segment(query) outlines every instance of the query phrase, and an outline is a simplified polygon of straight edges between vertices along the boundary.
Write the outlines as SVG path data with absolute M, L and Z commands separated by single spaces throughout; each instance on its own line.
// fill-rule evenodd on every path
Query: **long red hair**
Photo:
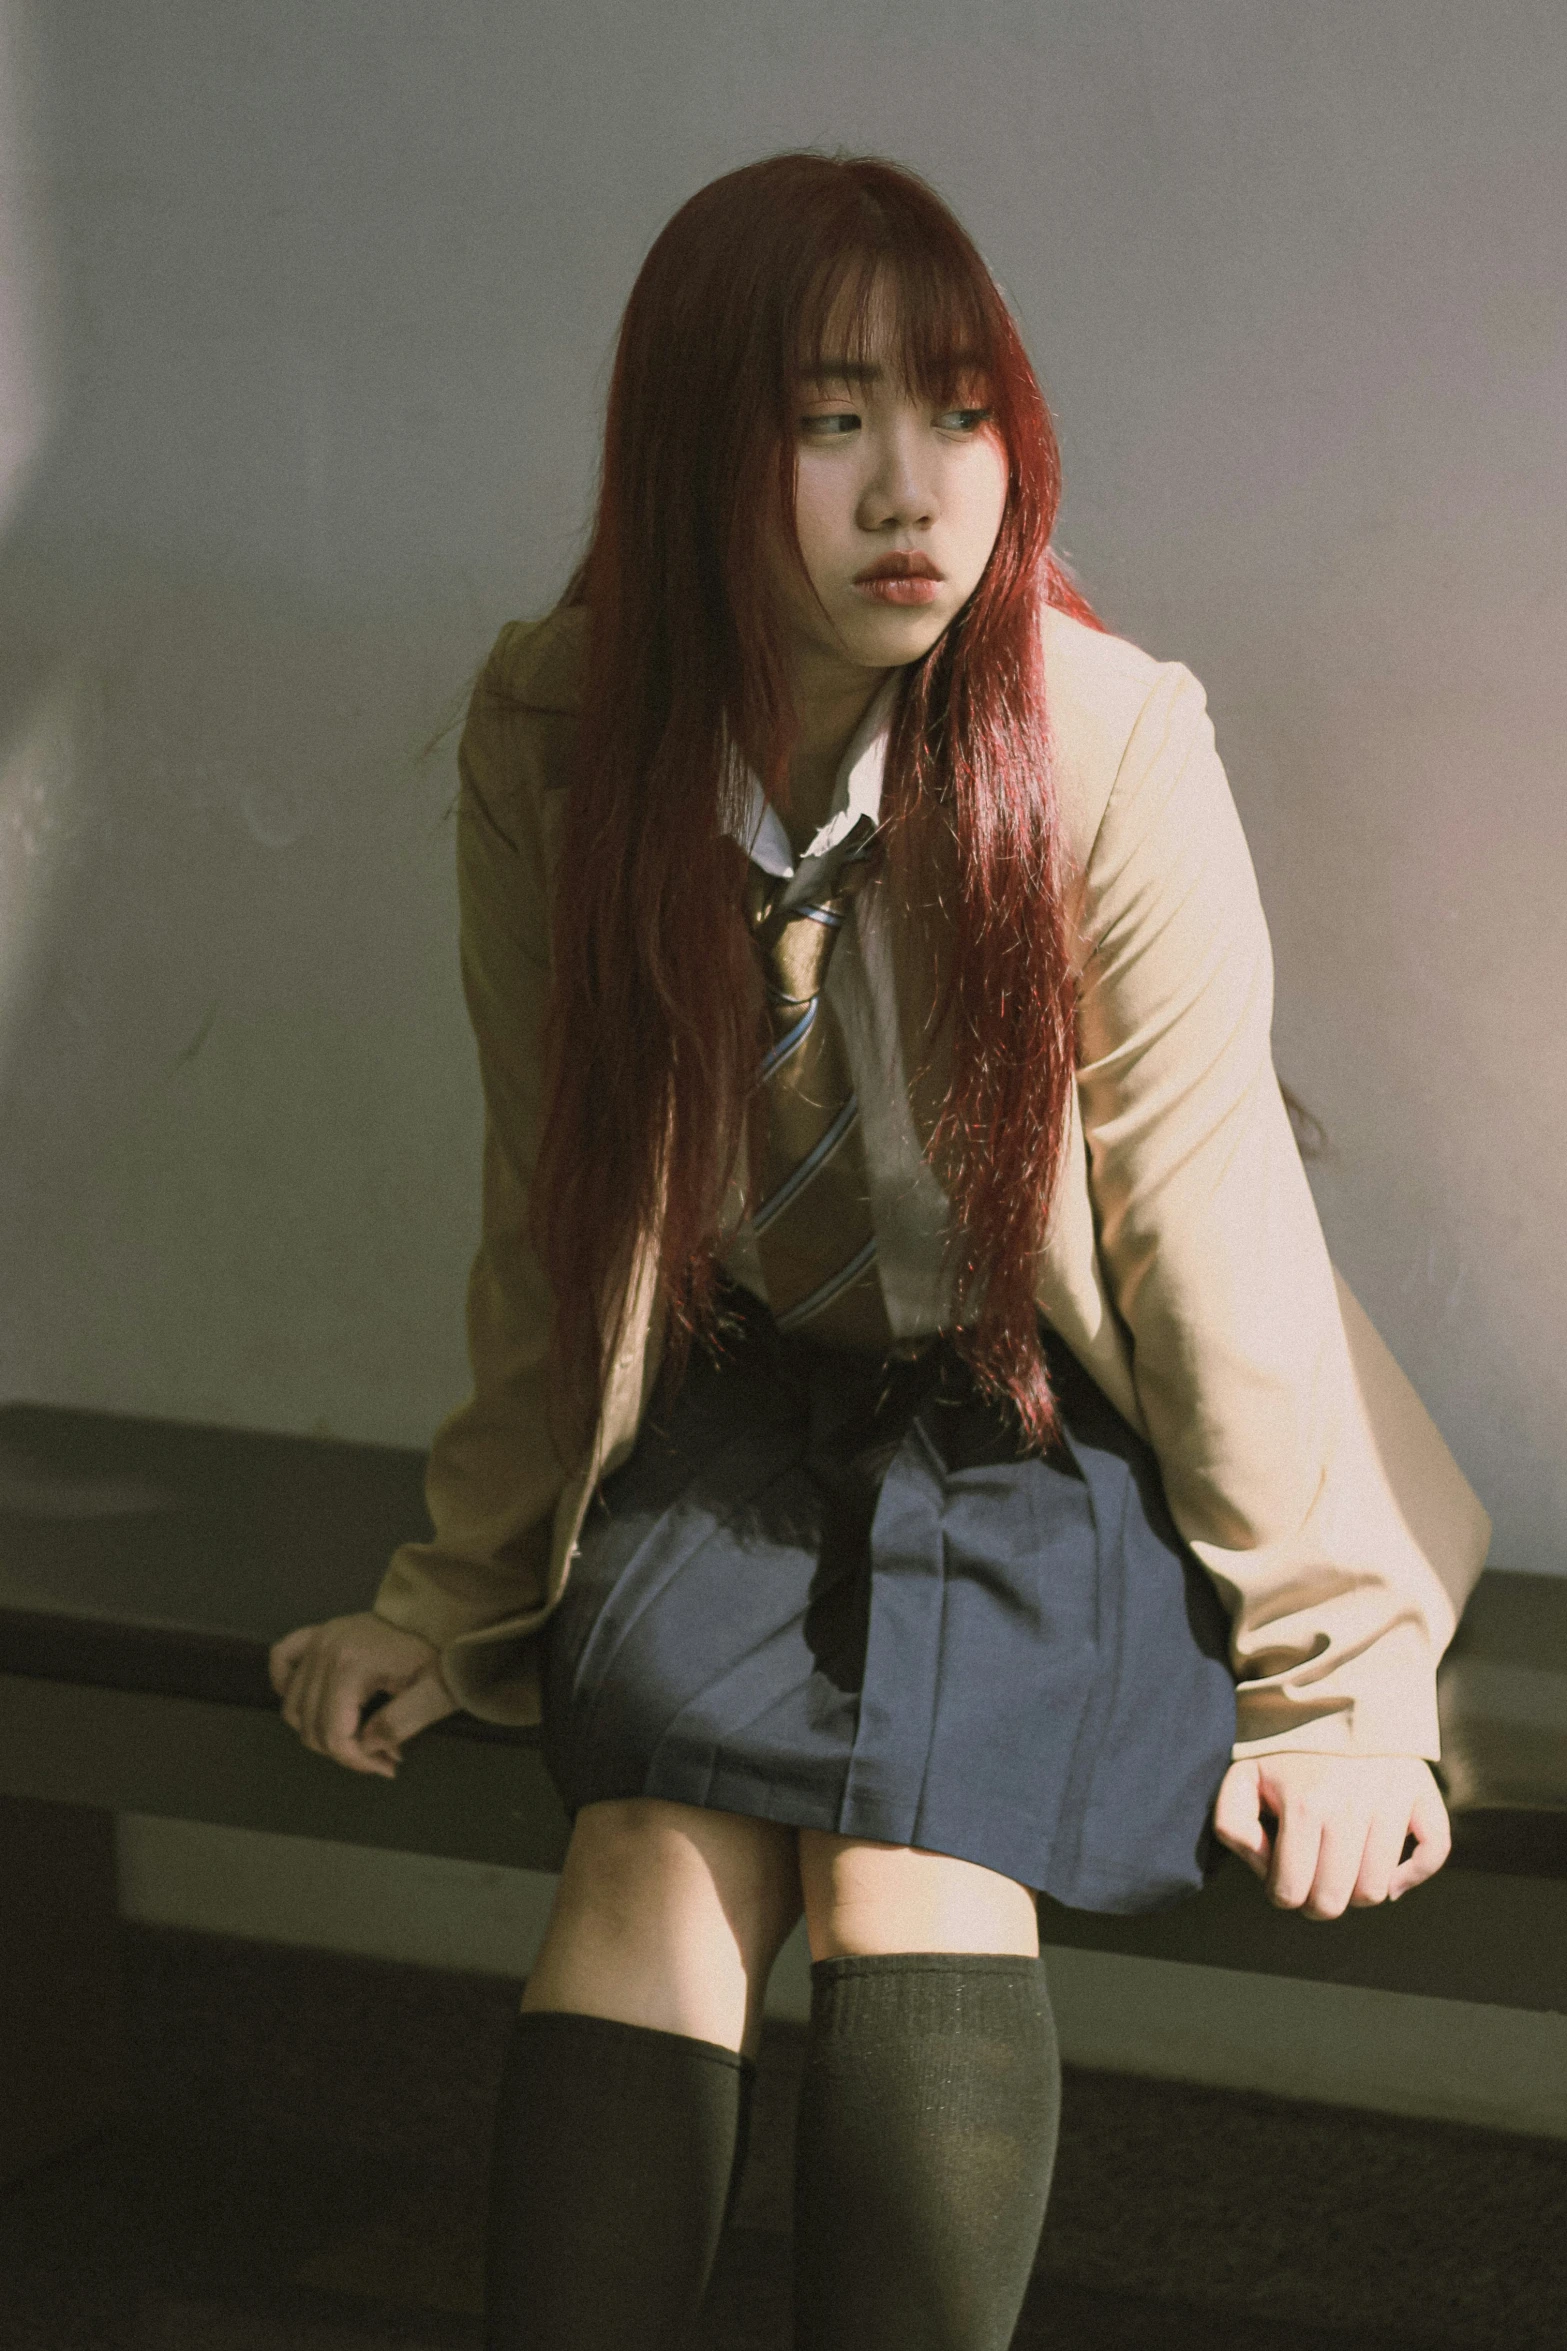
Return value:
M 638 1236 L 655 1228 L 669 1313 L 666 1394 L 680 1381 L 693 1337 L 715 1329 L 719 1215 L 734 1178 L 759 1057 L 751 947 L 739 910 L 743 859 L 724 827 L 741 815 L 733 747 L 785 810 L 795 729 L 787 625 L 770 590 L 764 547 L 781 542 L 804 570 L 794 523 L 796 369 L 816 357 L 840 296 L 849 304 L 848 353 L 866 357 L 878 289 L 890 291 L 901 380 L 916 396 L 947 407 L 962 395 L 958 354 L 977 352 L 1010 472 L 1000 532 L 979 586 L 933 648 L 906 672 L 886 755 L 884 886 L 911 907 L 932 891 L 949 940 L 940 1017 L 952 1015 L 952 1083 L 931 1148 L 944 1159 L 962 1267 L 958 1297 L 981 1305 L 953 1337 L 985 1393 L 1013 1396 L 1027 1440 L 1047 1444 L 1057 1429 L 1032 1292 L 1074 1087 L 1075 993 L 1062 912 L 1065 879 L 1050 777 L 1040 629 L 1046 603 L 1100 625 L 1049 548 L 1061 488 L 1058 451 L 1045 399 L 1000 289 L 968 234 L 922 178 L 884 159 L 784 152 L 727 174 L 690 197 L 652 243 L 625 308 L 610 382 L 599 496 L 586 553 L 558 602 L 588 607 L 587 667 L 553 912 L 553 988 L 545 1030 L 548 1111 L 532 1196 L 532 1232 L 555 1297 L 554 1355 L 566 1394 L 581 1407 L 600 1392 Z

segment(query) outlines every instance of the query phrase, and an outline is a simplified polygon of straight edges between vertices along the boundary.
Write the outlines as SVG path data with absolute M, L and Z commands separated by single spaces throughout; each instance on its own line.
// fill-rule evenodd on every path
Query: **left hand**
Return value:
M 440 1671 L 438 1646 L 421 1636 L 404 1630 L 368 1610 L 297 1628 L 272 1645 L 268 1655 L 269 1677 L 282 1702 L 281 1715 L 306 1746 L 356 1771 L 394 1778 L 402 1756 L 402 1742 L 459 1707 Z
M 1338 1918 L 1347 1905 L 1368 1906 L 1392 1899 L 1440 1870 L 1452 1849 L 1448 1814 L 1430 1766 L 1423 1758 L 1287 1752 L 1233 1762 L 1221 1783 L 1214 1812 L 1215 1835 L 1263 1879 L 1274 1905 L 1318 1919 Z M 1275 1816 L 1278 1831 L 1271 1838 L 1261 1816 L 1264 1807 Z M 1413 1835 L 1416 1848 L 1406 1862 L 1400 1859 L 1407 1838 Z

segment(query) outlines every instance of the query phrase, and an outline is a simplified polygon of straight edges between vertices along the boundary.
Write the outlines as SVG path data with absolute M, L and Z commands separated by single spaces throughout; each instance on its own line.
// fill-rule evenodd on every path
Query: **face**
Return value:
M 1006 451 L 984 405 L 984 387 L 977 379 L 960 390 L 969 405 L 945 410 L 919 401 L 894 383 L 883 302 L 865 376 L 846 374 L 829 328 L 826 375 L 799 381 L 796 408 L 796 520 L 802 555 L 820 608 L 790 562 L 780 557 L 775 576 L 788 616 L 803 696 L 844 694 L 926 654 L 972 594 L 995 545 L 1005 502 L 1008 468 Z M 862 576 L 891 555 L 921 558 L 936 577 L 876 587 Z

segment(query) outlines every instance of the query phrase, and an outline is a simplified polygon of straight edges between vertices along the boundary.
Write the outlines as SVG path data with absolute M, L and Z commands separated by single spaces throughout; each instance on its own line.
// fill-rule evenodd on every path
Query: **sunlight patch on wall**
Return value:
M 51 929 L 49 920 L 67 864 L 67 853 L 76 818 L 82 678 L 72 667 L 61 665 L 34 696 L 10 742 L 0 748 L 0 1087 L 5 1083 L 30 990 Z
M 54 374 L 46 348 L 46 292 L 53 289 L 33 196 L 41 180 L 29 138 L 23 92 L 28 77 L 24 12 L 11 0 L 0 0 L 0 532 L 8 525 L 48 440 Z

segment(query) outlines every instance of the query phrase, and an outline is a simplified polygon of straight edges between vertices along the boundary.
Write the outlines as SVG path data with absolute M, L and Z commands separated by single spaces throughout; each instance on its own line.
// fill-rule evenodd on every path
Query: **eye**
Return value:
M 801 417 L 800 428 L 815 437 L 848 437 L 831 429 L 839 426 L 857 429 L 862 421 L 856 412 L 833 412 L 825 414 Z M 937 421 L 944 425 L 948 417 L 960 420 L 957 429 L 966 437 L 972 436 L 994 415 L 993 408 L 981 407 L 955 409 L 943 412 Z M 826 428 L 818 436 L 816 428 Z

